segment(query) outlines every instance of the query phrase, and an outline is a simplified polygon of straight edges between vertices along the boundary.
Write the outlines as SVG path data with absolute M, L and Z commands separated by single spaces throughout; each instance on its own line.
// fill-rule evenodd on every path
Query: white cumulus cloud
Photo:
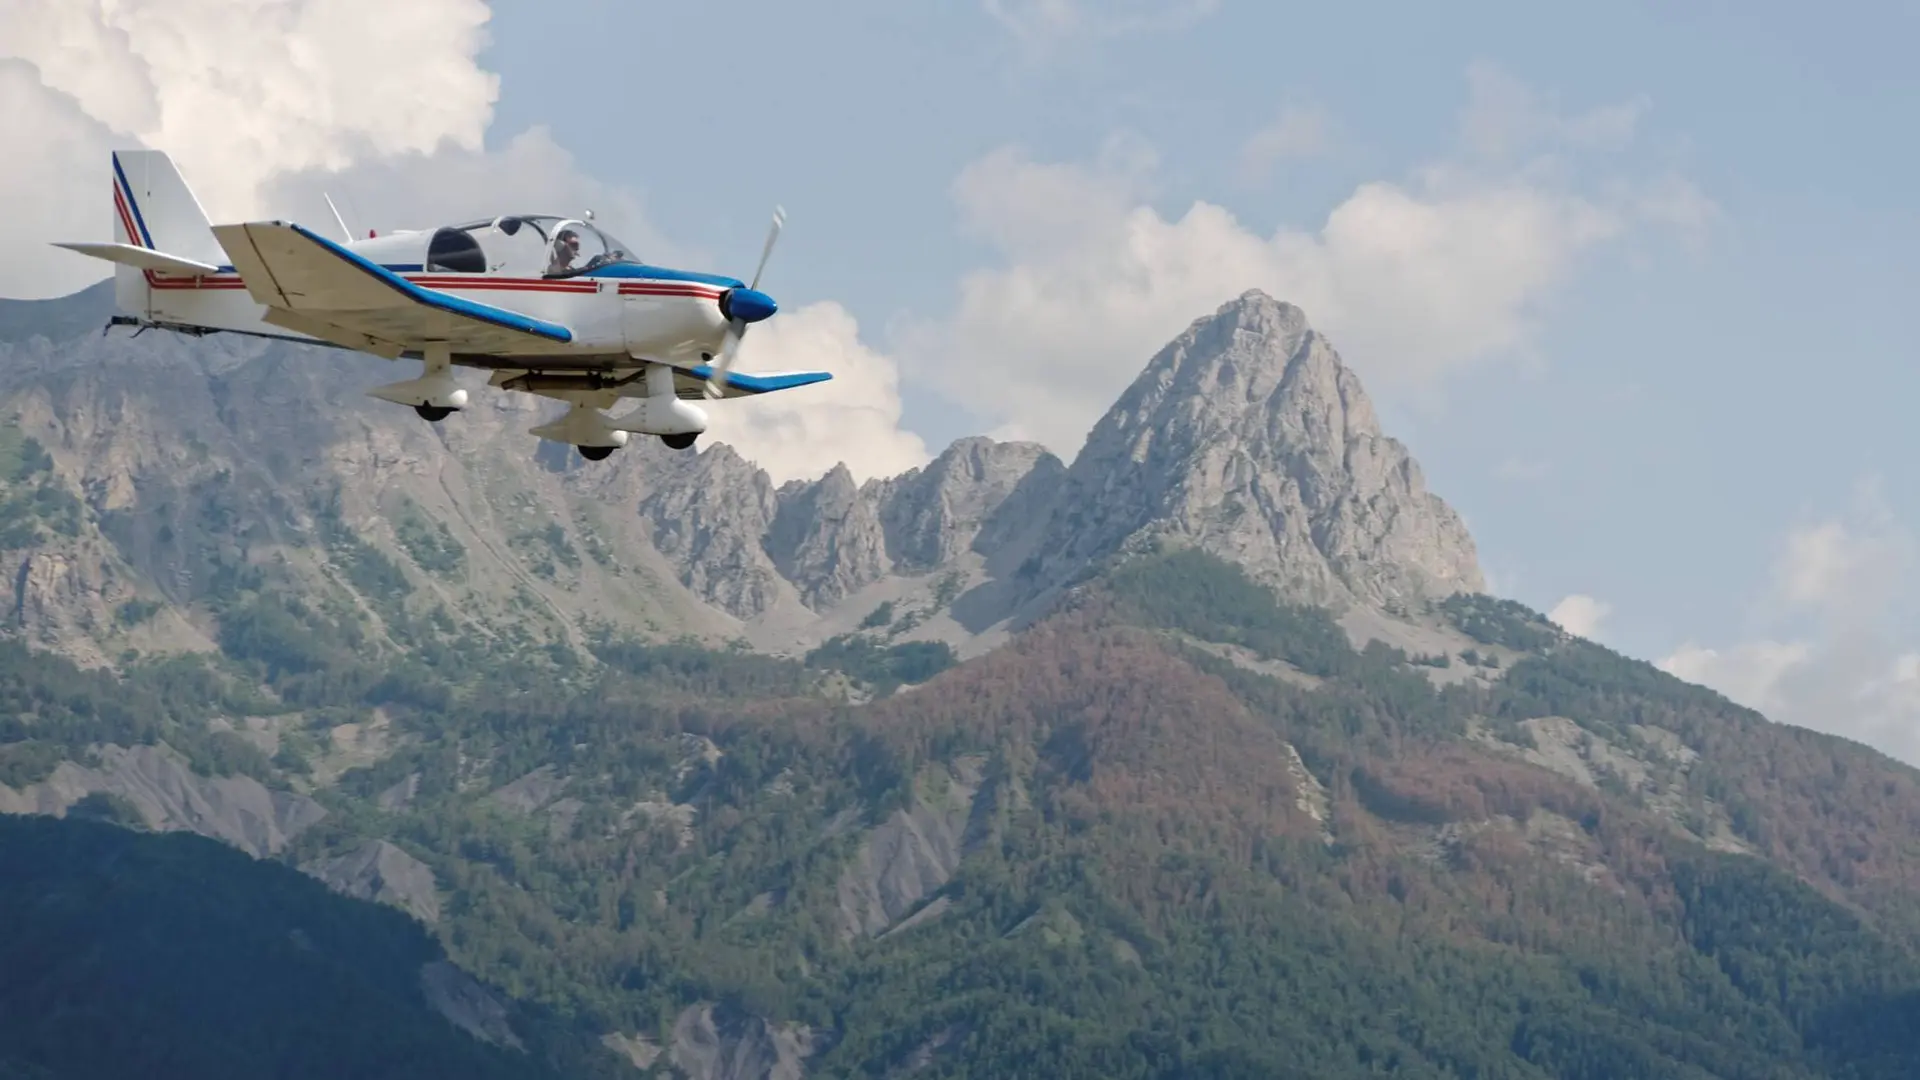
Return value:
M 1813 645 L 1803 641 L 1785 642 L 1758 639 L 1719 650 L 1688 641 L 1656 665 L 1679 678 L 1716 689 L 1734 701 L 1760 711 L 1777 720 L 1792 721 L 1793 702 L 1781 693 L 1782 680 L 1792 671 L 1805 665 L 1814 655 Z
M 490 10 L 482 0 L 270 0 L 241 4 L 217 0 L 18 0 L 0 7 L 0 54 L 9 107 L 0 114 L 0 139 L 17 148 L 40 147 L 50 120 L 65 119 L 63 153 L 19 153 L 0 174 L 0 195 L 13 210 L 0 232 L 10 251 L 59 240 L 105 238 L 110 218 L 107 155 L 112 148 L 145 145 L 170 152 L 212 217 L 229 219 L 259 212 L 263 186 L 276 175 L 312 169 L 338 169 L 368 157 L 453 147 L 479 149 L 497 93 L 497 78 L 476 64 Z M 26 297 L 59 295 L 100 276 L 76 256 L 62 256 L 33 271 L 11 259 L 0 275 L 0 293 Z
M 1611 605 L 1584 594 L 1573 594 L 1562 599 L 1547 615 L 1550 620 L 1570 633 L 1583 638 L 1593 639 L 1606 618 L 1611 612 Z
M 1331 144 L 1331 118 L 1326 109 L 1316 104 L 1289 102 L 1282 106 L 1274 120 L 1247 138 L 1241 148 L 1241 175 L 1244 182 L 1255 183 L 1265 180 L 1275 165 L 1284 160 L 1315 157 L 1328 152 Z
M 16 211 L 0 217 L 0 293 L 2 297 L 37 298 L 69 294 L 107 275 L 100 263 L 47 246 L 58 240 L 111 240 L 111 206 L 106 164 L 114 142 L 112 132 L 67 95 L 47 86 L 34 66 L 15 59 L 0 59 L 0 100 L 9 104 L 0 113 L 0 142 L 16 149 L 0 172 L 0 199 Z
M 903 324 L 898 351 L 909 372 L 995 424 L 996 435 L 1039 440 L 1064 457 L 1074 455 L 1092 424 L 1159 347 L 1196 319 L 1252 286 L 1299 305 L 1372 385 L 1424 384 L 1475 365 L 1523 356 L 1548 305 L 1589 251 L 1634 229 L 1674 227 L 1670 184 L 1656 201 L 1637 179 L 1581 186 L 1551 153 L 1498 169 L 1464 159 L 1428 164 L 1404 179 L 1363 182 L 1313 228 L 1283 227 L 1265 236 L 1247 228 L 1225 207 L 1200 199 L 1172 218 L 1148 204 L 1154 161 L 1137 143 L 1119 142 L 1089 165 L 1037 160 L 1015 147 L 1002 148 L 973 163 L 953 189 L 967 228 L 997 249 L 998 263 L 966 275 L 950 317 Z M 1632 125 L 1602 109 L 1600 117 L 1564 121 L 1559 143 L 1608 146 Z M 1544 139 L 1530 110 L 1502 126 L 1470 117 L 1487 106 L 1477 100 L 1466 108 L 1469 130 L 1505 130 L 1501 147 L 1531 147 Z
M 1773 567 L 1774 601 L 1790 610 L 1807 609 L 1848 621 L 1876 606 L 1876 594 L 1901 579 L 1912 557 L 1912 538 L 1873 500 L 1856 515 L 1865 519 L 1851 522 L 1831 520 L 1792 530 L 1784 543 Z
M 835 376 L 829 381 L 752 399 L 709 404 L 710 439 L 729 444 L 769 473 L 775 483 L 819 477 L 844 461 L 857 481 L 894 475 L 926 463 L 931 456 L 921 438 L 900 427 L 901 411 L 896 364 L 861 343 L 856 320 L 838 304 L 820 301 L 755 326 L 740 343 L 740 370 L 827 370 Z
M 368 159 L 337 171 L 319 170 L 284 175 L 265 187 L 274 213 L 294 216 L 332 233 L 335 228 L 323 194 L 332 198 L 357 234 L 489 217 L 506 212 L 542 212 L 574 215 L 593 209 L 596 224 L 642 258 L 665 265 L 683 265 L 694 256 L 679 243 L 660 234 L 647 217 L 641 195 L 629 187 L 600 180 L 583 170 L 569 150 L 555 142 L 547 128 L 535 127 L 516 134 L 493 150 L 451 146 L 432 153 L 411 152 Z
M 1042 49 L 1064 40 L 1112 37 L 1129 34 L 1176 29 L 1213 14 L 1219 7 L 1219 0 L 981 0 L 984 11 L 1019 41 L 1030 48 Z
M 1502 157 L 1523 152 L 1543 143 L 1602 150 L 1624 148 L 1633 138 L 1640 121 L 1652 105 L 1644 95 L 1579 113 L 1563 113 L 1555 102 L 1509 74 L 1489 64 L 1480 61 L 1468 67 L 1469 101 L 1461 116 L 1462 135 L 1470 149 L 1487 156 Z
M 478 62 L 491 12 L 485 0 L 58 0 L 10 0 L 0 13 L 0 143 L 22 149 L 0 172 L 0 194 L 12 211 L 0 224 L 0 295 L 29 298 L 65 295 L 107 275 L 101 263 L 47 246 L 55 240 L 110 239 L 109 151 L 140 146 L 168 151 L 214 221 L 274 213 L 336 231 L 322 194 L 332 194 L 356 232 L 418 227 L 507 211 L 596 212 L 596 221 L 651 262 L 700 265 L 698 253 L 650 224 L 639 192 L 592 177 L 546 130 L 536 127 L 486 148 L 499 81 Z M 748 336 L 740 370 L 753 370 L 761 357 L 774 367 L 817 366 L 835 372 L 829 384 L 713 406 L 717 433 L 782 478 L 820 474 L 842 459 L 861 474 L 910 467 L 926 458 L 919 439 L 901 430 L 897 371 L 890 360 L 860 344 L 852 318 L 834 304 L 785 313 Z M 386 375 L 369 367 L 369 386 Z
M 1659 663 L 1672 674 L 1711 687 L 1773 719 L 1857 739 L 1912 764 L 1920 764 L 1920 650 L 1910 621 L 1915 599 L 1915 537 L 1889 514 L 1872 484 L 1864 484 L 1852 513 L 1792 529 L 1783 540 L 1757 608 L 1759 623 L 1751 639 L 1718 648 L 1688 641 Z

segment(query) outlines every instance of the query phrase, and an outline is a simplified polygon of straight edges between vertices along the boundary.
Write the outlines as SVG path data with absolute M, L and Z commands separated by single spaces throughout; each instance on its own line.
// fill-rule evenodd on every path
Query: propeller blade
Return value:
M 723 395 L 726 384 L 726 377 L 734 361 L 746 324 L 739 320 L 733 320 L 729 324 L 720 354 L 713 362 L 704 390 L 705 396 L 710 400 L 719 400 Z
M 776 241 L 784 225 L 784 209 L 776 205 L 771 226 L 760 261 L 749 287 L 757 290 L 760 279 L 767 264 Z
M 735 359 L 740 343 L 748 324 L 739 318 L 730 321 L 721 352 L 712 365 L 704 390 L 705 397 L 716 401 L 723 396 L 726 384 L 726 377 Z M 748 288 L 756 290 L 770 258 L 771 253 L 784 226 L 784 209 L 776 205 L 771 225 L 758 266 Z

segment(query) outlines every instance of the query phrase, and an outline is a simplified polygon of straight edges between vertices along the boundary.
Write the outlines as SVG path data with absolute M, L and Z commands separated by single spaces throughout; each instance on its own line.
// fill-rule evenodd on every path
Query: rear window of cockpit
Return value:
M 472 241 L 481 250 L 484 269 L 518 275 L 554 277 L 572 276 L 615 263 L 639 262 L 625 246 L 584 219 L 545 215 L 513 215 L 455 226 L 441 233 L 457 233 Z M 472 265 L 472 256 L 461 256 L 461 265 Z M 450 252 L 456 241 L 446 241 Z

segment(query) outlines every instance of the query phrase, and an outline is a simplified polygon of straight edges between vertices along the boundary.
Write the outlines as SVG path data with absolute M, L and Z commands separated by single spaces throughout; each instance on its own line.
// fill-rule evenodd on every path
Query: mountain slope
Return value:
M 1887 1021 L 1915 1015 L 1919 974 L 1902 924 L 1917 898 L 1906 888 L 1899 917 L 1879 921 L 1764 862 L 1713 849 L 1653 805 L 1518 760 L 1471 735 L 1513 692 L 1430 689 L 1412 666 L 1377 649 L 1355 654 L 1324 612 L 1265 603 L 1239 572 L 1201 555 L 1179 553 L 1137 560 L 1091 590 L 1083 608 L 874 711 L 872 716 L 906 776 L 973 753 L 987 756 L 968 824 L 1002 821 L 1008 805 L 1032 808 L 975 834 L 959 871 L 922 902 L 938 917 L 878 942 L 859 981 L 893 978 L 912 990 L 866 992 L 889 1007 L 865 1013 L 830 1063 L 847 1066 L 946 1034 L 960 1060 L 930 1075 L 985 1075 L 1044 1064 L 1050 1074 L 1155 1075 L 1361 1075 L 1386 1062 L 1410 1076 L 1895 1076 L 1920 1064 L 1920 1048 Z M 1900 769 L 1836 740 L 1818 740 L 1845 767 L 1888 779 Z M 1727 707 L 1704 694 L 1662 717 L 1689 729 Z M 1260 674 L 1165 634 L 1247 648 Z M 1803 818 L 1806 832 L 1835 828 L 1866 806 Z M 1605 718 L 1578 707 L 1568 713 L 1596 725 Z
M 1526 759 L 1524 725 L 1500 719 L 1530 689 L 1432 685 L 1417 665 L 1377 647 L 1357 653 L 1323 609 L 1279 605 L 1231 566 L 1190 550 L 1138 557 L 1090 583 L 1070 610 L 913 690 L 847 711 L 819 698 L 793 662 L 669 646 L 607 648 L 608 671 L 575 686 L 514 675 L 523 696 L 483 687 L 404 722 L 425 739 L 344 780 L 328 798 L 342 812 L 302 834 L 287 857 L 306 865 L 377 835 L 420 857 L 447 896 L 437 928 L 462 962 L 519 996 L 590 1017 L 597 1028 L 700 1077 L 755 1059 L 759 1075 L 881 1075 L 918 1062 L 926 1076 L 1006 1075 L 1026 1067 L 1061 1076 L 1364 1075 L 1389 1062 L 1407 1076 L 1891 1077 L 1911 1074 L 1920 1051 L 1904 1040 L 1920 980 L 1899 916 L 1914 909 L 1913 891 L 1883 915 L 1760 858 L 1716 849 L 1658 796 L 1576 778 Z M 1702 731 L 1741 718 L 1721 702 L 1685 691 L 1635 702 L 1672 731 Z M 1847 772 L 1893 779 L 1897 767 L 1836 739 L 1807 742 Z M 1802 834 L 1825 834 L 1870 808 L 1838 800 L 1801 820 Z M 1586 646 L 1562 639 L 1508 676 L 1530 679 Z M 1567 720 L 1599 730 L 1606 717 L 1569 701 Z M 1636 758 L 1593 754 L 1625 776 Z M 1700 763 L 1683 785 L 1718 783 Z

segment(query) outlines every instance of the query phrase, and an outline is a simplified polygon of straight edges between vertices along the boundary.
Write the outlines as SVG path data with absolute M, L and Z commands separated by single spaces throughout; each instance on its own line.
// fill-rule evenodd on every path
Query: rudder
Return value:
M 150 150 L 114 151 L 113 156 L 117 203 L 122 204 L 116 229 L 127 234 L 123 242 L 213 265 L 223 265 L 226 259 L 212 232 L 210 221 L 166 152 Z
M 166 152 L 153 150 L 120 150 L 112 153 L 115 208 L 114 238 L 120 242 L 217 266 L 227 261 L 212 232 L 209 219 Z M 121 264 L 115 268 L 116 300 L 124 311 L 150 311 L 151 291 L 144 271 Z

